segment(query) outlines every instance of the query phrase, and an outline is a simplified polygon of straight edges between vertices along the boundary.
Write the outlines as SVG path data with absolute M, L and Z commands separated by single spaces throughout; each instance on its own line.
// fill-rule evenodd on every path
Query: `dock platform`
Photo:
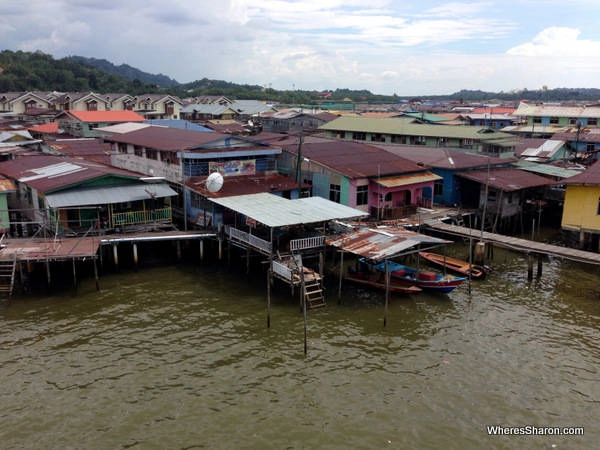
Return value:
M 466 238 L 481 239 L 485 242 L 489 243 L 528 254 L 545 255 L 550 255 L 554 257 L 562 258 L 584 263 L 593 264 L 600 264 L 600 254 L 581 250 L 538 242 L 530 240 L 497 234 L 473 229 L 461 226 L 449 224 L 439 221 L 432 221 L 427 224 L 428 227 L 437 231 Z

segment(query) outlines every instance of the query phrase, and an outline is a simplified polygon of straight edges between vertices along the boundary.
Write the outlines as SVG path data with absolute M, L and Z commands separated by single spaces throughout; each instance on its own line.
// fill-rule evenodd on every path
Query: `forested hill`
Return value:
M 205 95 L 223 95 L 233 99 L 256 99 L 291 104 L 316 104 L 320 98 L 317 91 L 281 91 L 256 85 L 238 84 L 225 81 L 203 78 L 190 83 L 182 84 L 164 74 L 150 74 L 125 64 L 118 66 L 106 60 L 76 56 L 59 59 L 55 59 L 50 55 L 40 52 L 28 52 L 4 50 L 0 52 L 0 92 L 46 91 L 77 92 L 95 91 L 99 93 L 120 92 L 136 95 L 144 93 L 159 93 L 176 95 L 182 98 Z M 395 103 L 404 100 L 474 102 L 484 102 L 501 100 L 516 102 L 523 100 L 554 102 L 571 100 L 592 103 L 600 103 L 600 89 L 592 88 L 567 88 L 549 89 L 543 87 L 537 90 L 522 89 L 509 92 L 488 92 L 477 90 L 463 90 L 449 95 L 423 96 L 418 95 L 402 97 L 395 95 L 376 95 L 367 90 L 353 90 L 340 88 L 329 91 L 328 101 L 334 102 L 349 99 L 354 102 L 383 103 Z
M 172 87 L 180 85 L 177 81 L 162 74 L 150 74 L 142 71 L 127 64 L 122 64 L 118 66 L 104 59 L 89 58 L 81 56 L 72 56 L 65 59 L 74 61 L 95 67 L 106 73 L 120 76 L 131 81 L 138 80 L 143 83 L 153 84 L 163 88 Z

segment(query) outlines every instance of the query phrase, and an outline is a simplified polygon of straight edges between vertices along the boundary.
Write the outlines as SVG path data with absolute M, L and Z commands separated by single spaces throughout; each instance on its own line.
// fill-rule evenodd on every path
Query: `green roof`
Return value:
M 530 161 L 521 160 L 513 163 L 513 165 L 523 170 L 539 174 L 544 175 L 561 178 L 569 178 L 582 172 L 581 170 L 576 170 L 563 168 L 552 165 L 542 163 L 538 163 Z
M 441 116 L 428 113 L 414 112 L 405 112 L 401 117 L 409 117 L 427 122 L 440 122 L 449 121 L 450 119 L 446 117 Z
M 328 131 L 336 131 L 359 132 L 428 137 L 440 137 L 460 139 L 472 139 L 478 141 L 486 141 L 502 139 L 515 139 L 510 134 L 492 130 L 485 127 L 457 125 L 453 126 L 447 125 L 435 125 L 414 123 L 414 119 L 406 117 L 392 118 L 343 117 L 338 118 L 323 125 L 318 129 Z

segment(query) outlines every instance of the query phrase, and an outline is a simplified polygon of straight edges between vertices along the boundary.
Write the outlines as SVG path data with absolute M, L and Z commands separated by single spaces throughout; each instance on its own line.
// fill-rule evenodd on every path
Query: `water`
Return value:
M 465 284 L 447 296 L 421 294 L 414 296 L 391 295 L 386 328 L 383 324 L 384 295 L 345 284 L 341 305 L 337 301 L 337 280 L 327 292 L 328 307 L 308 313 L 308 355 L 303 354 L 303 317 L 288 288 L 278 284 L 273 292 L 270 329 L 266 328 L 266 279 L 261 272 L 249 280 L 238 268 L 214 267 L 211 263 L 174 265 L 101 276 L 99 293 L 93 279 L 81 281 L 77 295 L 67 291 L 48 296 L 18 297 L 0 308 L 0 440 L 2 448 L 64 448 L 351 449 L 598 448 L 600 409 L 600 293 L 598 268 L 555 260 L 545 264 L 542 279 L 527 282 L 527 260 L 515 254 L 496 250 L 492 273 L 485 281 L 473 281 L 471 296 Z M 488 425 L 585 427 L 585 436 L 488 436 Z

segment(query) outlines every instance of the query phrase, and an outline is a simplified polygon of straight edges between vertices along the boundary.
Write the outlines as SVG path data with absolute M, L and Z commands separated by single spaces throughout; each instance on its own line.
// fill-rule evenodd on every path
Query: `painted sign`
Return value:
M 256 172 L 256 162 L 255 158 L 250 160 L 232 160 L 224 162 L 209 162 L 209 172 L 211 173 L 217 171 L 223 176 L 242 175 L 254 175 Z

